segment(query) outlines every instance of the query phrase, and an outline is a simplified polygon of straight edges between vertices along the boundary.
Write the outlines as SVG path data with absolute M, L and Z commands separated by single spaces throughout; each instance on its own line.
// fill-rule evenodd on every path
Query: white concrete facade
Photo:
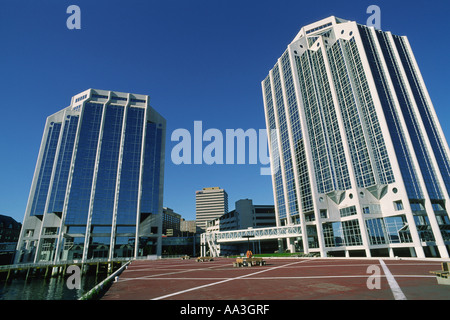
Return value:
M 262 89 L 267 129 L 271 131 L 269 138 L 269 150 L 272 164 L 279 161 L 281 170 L 274 170 L 272 177 L 275 205 L 278 225 L 300 225 L 302 237 L 302 250 L 306 253 L 317 252 L 324 256 L 340 255 L 349 256 L 386 256 L 449 257 L 450 239 L 450 224 L 447 208 L 449 202 L 450 176 L 449 149 L 407 38 L 334 17 L 329 17 L 302 28 L 262 83 Z M 293 249 L 293 241 L 287 241 L 287 246 Z
M 197 228 L 200 228 L 203 232 L 206 230 L 208 221 L 218 218 L 224 214 L 228 212 L 228 196 L 225 190 L 224 190 L 219 187 L 208 187 L 196 192 L 196 218 Z

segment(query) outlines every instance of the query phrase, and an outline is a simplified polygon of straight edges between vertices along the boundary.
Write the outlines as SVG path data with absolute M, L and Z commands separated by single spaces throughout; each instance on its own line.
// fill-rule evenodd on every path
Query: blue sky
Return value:
M 381 29 L 408 36 L 446 136 L 450 137 L 449 83 L 450 66 L 448 61 L 450 45 L 447 39 L 449 2 L 445 0 L 421 1 L 360 1 L 240 0 L 140 1 L 136 0 L 82 1 L 43 0 L 39 1 L 0 0 L 0 151 L 0 214 L 8 215 L 22 222 L 25 210 L 46 117 L 69 105 L 72 96 L 89 88 L 94 88 L 151 95 L 151 105 L 167 119 L 167 130 L 164 205 L 173 209 L 189 220 L 195 218 L 195 191 L 204 187 L 219 186 L 229 192 L 229 210 L 234 209 L 234 202 L 243 198 L 251 198 L 257 204 L 274 204 L 270 176 L 260 176 L 261 164 L 229 165 L 174 165 L 170 159 L 171 150 L 178 143 L 170 141 L 171 133 L 179 127 L 193 132 L 194 121 L 202 121 L 203 129 L 216 128 L 225 133 L 226 129 L 264 129 L 265 124 L 260 83 L 302 26 L 332 15 L 365 24 L 369 16 L 366 12 L 368 5 L 377 4 L 381 10 Z M 81 30 L 70 30 L 66 28 L 67 7 L 74 4 L 81 8 Z

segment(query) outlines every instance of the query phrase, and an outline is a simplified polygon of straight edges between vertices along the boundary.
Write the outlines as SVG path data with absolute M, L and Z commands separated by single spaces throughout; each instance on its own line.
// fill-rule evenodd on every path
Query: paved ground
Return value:
M 265 266 L 233 268 L 232 263 L 235 259 L 217 258 L 209 262 L 196 262 L 195 259 L 188 260 L 168 259 L 152 261 L 133 261 L 101 299 L 106 300 L 318 300 L 322 299 L 337 300 L 450 300 L 450 285 L 438 285 L 435 276 L 428 272 L 441 269 L 440 261 L 432 261 L 381 259 L 268 259 Z

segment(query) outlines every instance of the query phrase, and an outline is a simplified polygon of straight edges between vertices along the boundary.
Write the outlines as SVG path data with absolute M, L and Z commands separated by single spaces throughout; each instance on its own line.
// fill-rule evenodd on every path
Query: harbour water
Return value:
M 69 289 L 67 285 L 67 277 L 61 275 L 56 277 L 50 277 L 46 278 L 40 277 L 35 277 L 27 279 L 21 278 L 14 278 L 8 281 L 8 282 L 4 280 L 0 281 L 0 300 L 76 300 L 91 289 L 97 284 L 106 278 L 107 274 L 100 274 L 96 275 L 89 274 L 81 275 L 81 284 L 80 289 Z

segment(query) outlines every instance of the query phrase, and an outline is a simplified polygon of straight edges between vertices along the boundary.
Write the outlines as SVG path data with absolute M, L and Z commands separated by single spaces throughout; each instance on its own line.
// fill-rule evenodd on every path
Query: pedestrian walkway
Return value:
M 216 258 L 211 262 L 198 262 L 194 259 L 188 260 L 171 259 L 151 261 L 134 261 L 128 268 L 103 296 L 103 300 L 316 300 L 320 299 L 339 300 L 424 300 L 428 299 L 439 300 L 450 300 L 450 286 L 438 285 L 436 277 L 429 272 L 440 268 L 440 261 L 380 259 L 332 259 L 328 258 L 267 259 L 266 266 L 258 266 L 237 268 L 233 267 L 234 259 Z

